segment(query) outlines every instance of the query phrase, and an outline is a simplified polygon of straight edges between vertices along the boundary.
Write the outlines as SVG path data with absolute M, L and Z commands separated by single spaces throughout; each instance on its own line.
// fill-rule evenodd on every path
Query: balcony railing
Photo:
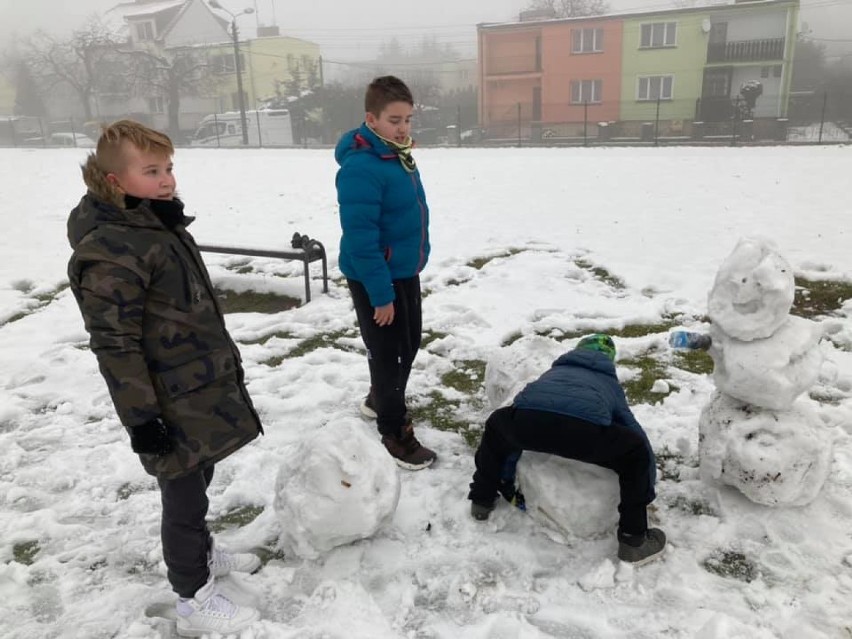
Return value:
M 495 57 L 488 59 L 486 66 L 486 76 L 513 75 L 522 74 L 537 73 L 541 73 L 541 61 L 534 55 L 524 55 L 522 56 L 510 56 L 502 58 Z
M 716 44 L 712 43 L 708 45 L 708 62 L 738 62 L 761 61 L 771 61 L 783 59 L 785 41 L 784 37 L 768 39 L 737 41 Z

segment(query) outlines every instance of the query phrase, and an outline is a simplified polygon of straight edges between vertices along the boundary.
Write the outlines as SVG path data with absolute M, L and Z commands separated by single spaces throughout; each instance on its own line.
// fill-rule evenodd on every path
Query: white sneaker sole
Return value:
M 394 460 L 398 466 L 404 469 L 414 471 L 421 470 L 427 468 L 433 464 L 436 459 L 437 458 L 433 458 L 423 463 L 419 464 L 412 464 L 396 458 Z
M 361 404 L 360 404 L 359 408 L 361 415 L 369 419 L 374 420 L 377 418 L 377 413 L 372 409 L 366 405 L 366 400 L 362 400 Z

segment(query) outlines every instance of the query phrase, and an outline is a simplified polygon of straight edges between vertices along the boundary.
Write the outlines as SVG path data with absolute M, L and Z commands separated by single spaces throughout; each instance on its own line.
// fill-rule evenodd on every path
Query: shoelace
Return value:
M 206 600 L 201 609 L 207 613 L 228 618 L 232 618 L 236 612 L 237 606 L 222 594 L 216 593 Z
M 220 550 L 214 547 L 210 561 L 210 566 L 211 568 L 215 567 L 233 569 L 234 567 L 234 560 L 231 554 Z

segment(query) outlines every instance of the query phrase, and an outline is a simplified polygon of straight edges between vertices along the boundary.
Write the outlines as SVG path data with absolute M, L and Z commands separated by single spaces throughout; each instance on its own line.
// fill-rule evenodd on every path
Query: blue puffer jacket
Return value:
M 339 266 L 344 275 L 364 284 L 373 307 L 386 305 L 395 299 L 392 280 L 409 278 L 419 274 L 427 263 L 430 251 L 428 230 L 429 212 L 419 172 L 408 173 L 402 166 L 398 157 L 365 123 L 344 135 L 336 146 L 335 158 L 340 166 L 336 180 L 342 235 L 340 243 Z
M 605 354 L 590 350 L 579 349 L 570 351 L 560 356 L 548 371 L 526 386 L 514 399 L 514 408 L 546 411 L 566 415 L 604 426 L 615 424 L 626 426 L 641 433 L 651 454 L 651 473 L 652 485 L 648 490 L 653 493 L 653 483 L 656 472 L 653 450 L 646 434 L 630 410 L 623 390 L 617 378 L 614 364 Z

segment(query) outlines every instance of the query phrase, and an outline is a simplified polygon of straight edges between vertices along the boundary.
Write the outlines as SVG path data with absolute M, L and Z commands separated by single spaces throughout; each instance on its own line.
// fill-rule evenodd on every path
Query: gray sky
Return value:
M 527 4 L 526 0 L 220 0 L 223 5 L 235 12 L 247 7 L 257 7 L 257 16 L 243 16 L 239 23 L 247 33 L 256 23 L 265 24 L 278 23 L 283 33 L 315 41 L 321 45 L 324 57 L 333 60 L 366 59 L 376 52 L 377 45 L 395 36 L 404 44 L 408 39 L 415 43 L 425 34 L 435 35 L 439 42 L 453 44 L 462 55 L 475 57 L 475 25 L 480 22 L 496 22 L 516 19 L 519 10 Z M 57 32 L 68 31 L 82 23 L 92 13 L 105 11 L 116 4 L 118 0 L 0 0 L 0 49 L 16 35 L 25 36 L 38 28 Z M 852 0 L 802 0 L 801 20 L 807 23 L 813 37 L 825 39 L 832 53 L 852 54 Z M 613 11 L 670 8 L 674 6 L 674 0 L 608 0 Z

